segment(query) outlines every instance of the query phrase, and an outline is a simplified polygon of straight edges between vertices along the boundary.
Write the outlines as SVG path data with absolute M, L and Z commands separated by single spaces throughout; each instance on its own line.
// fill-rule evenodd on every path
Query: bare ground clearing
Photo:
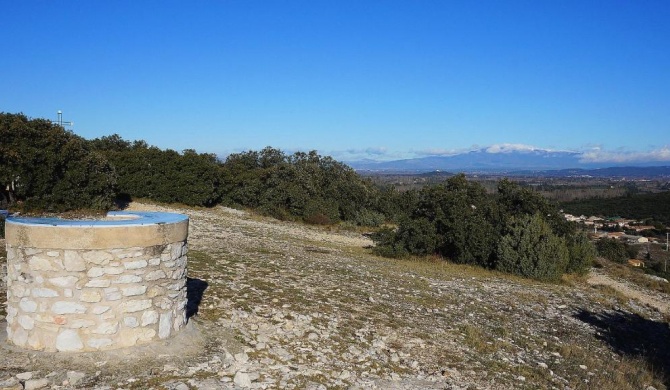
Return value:
M 336 231 L 267 219 L 225 208 L 195 209 L 132 203 L 131 209 L 181 212 L 190 215 L 189 294 L 202 297 L 189 329 L 172 344 L 103 355 L 86 354 L 72 355 L 65 359 L 49 354 L 22 352 L 5 346 L 0 351 L 0 389 L 38 380 L 46 381 L 46 388 L 136 389 L 329 388 L 430 389 L 630 389 L 665 388 L 665 372 L 670 372 L 670 335 L 663 315 L 654 304 L 618 293 L 615 289 L 576 281 L 560 285 L 539 283 L 468 267 L 439 262 L 397 261 L 372 256 L 365 247 L 372 243 L 357 233 Z

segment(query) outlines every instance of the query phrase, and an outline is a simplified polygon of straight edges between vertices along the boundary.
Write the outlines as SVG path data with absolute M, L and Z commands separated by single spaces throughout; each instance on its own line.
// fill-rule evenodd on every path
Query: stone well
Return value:
M 109 350 L 143 344 L 171 337 L 185 325 L 188 217 L 180 214 L 140 212 L 110 212 L 104 220 L 64 220 L 53 218 L 21 218 L 9 217 L 6 222 L 7 266 L 8 281 L 7 332 L 9 342 L 22 348 L 34 350 L 71 352 Z

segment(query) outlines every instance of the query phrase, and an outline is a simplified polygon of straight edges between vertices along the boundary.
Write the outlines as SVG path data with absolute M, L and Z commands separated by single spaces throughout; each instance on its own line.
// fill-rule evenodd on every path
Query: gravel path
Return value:
M 587 283 L 591 285 L 604 285 L 612 288 L 628 298 L 633 299 L 643 304 L 653 308 L 664 314 L 670 314 L 670 305 L 665 294 L 657 293 L 652 292 L 646 289 L 643 289 L 631 283 L 624 280 L 617 280 L 599 270 L 594 268 L 591 271 L 588 277 Z

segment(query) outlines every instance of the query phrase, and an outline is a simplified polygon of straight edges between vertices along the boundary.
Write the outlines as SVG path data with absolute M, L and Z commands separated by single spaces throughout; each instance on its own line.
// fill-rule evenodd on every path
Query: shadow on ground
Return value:
M 602 313 L 595 313 L 585 310 L 581 310 L 574 317 L 594 327 L 598 332 L 596 337 L 608 343 L 616 353 L 628 357 L 644 359 L 654 371 L 661 373 L 665 385 L 670 386 L 670 329 L 667 323 L 646 319 L 638 315 L 621 311 Z
M 203 295 L 208 286 L 208 283 L 202 280 L 194 278 L 187 278 L 187 284 L 186 282 L 187 291 L 187 295 L 186 316 L 187 320 L 198 313 L 199 306 L 202 300 Z

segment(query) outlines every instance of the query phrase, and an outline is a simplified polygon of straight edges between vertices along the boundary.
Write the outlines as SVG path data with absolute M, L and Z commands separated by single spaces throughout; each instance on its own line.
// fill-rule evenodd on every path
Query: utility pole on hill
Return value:
M 63 111 L 59 110 L 57 112 L 57 120 L 55 121 L 50 121 L 54 124 L 57 124 L 62 127 L 65 125 L 68 126 L 73 126 L 75 122 L 71 121 L 63 121 L 62 116 L 62 112 Z

